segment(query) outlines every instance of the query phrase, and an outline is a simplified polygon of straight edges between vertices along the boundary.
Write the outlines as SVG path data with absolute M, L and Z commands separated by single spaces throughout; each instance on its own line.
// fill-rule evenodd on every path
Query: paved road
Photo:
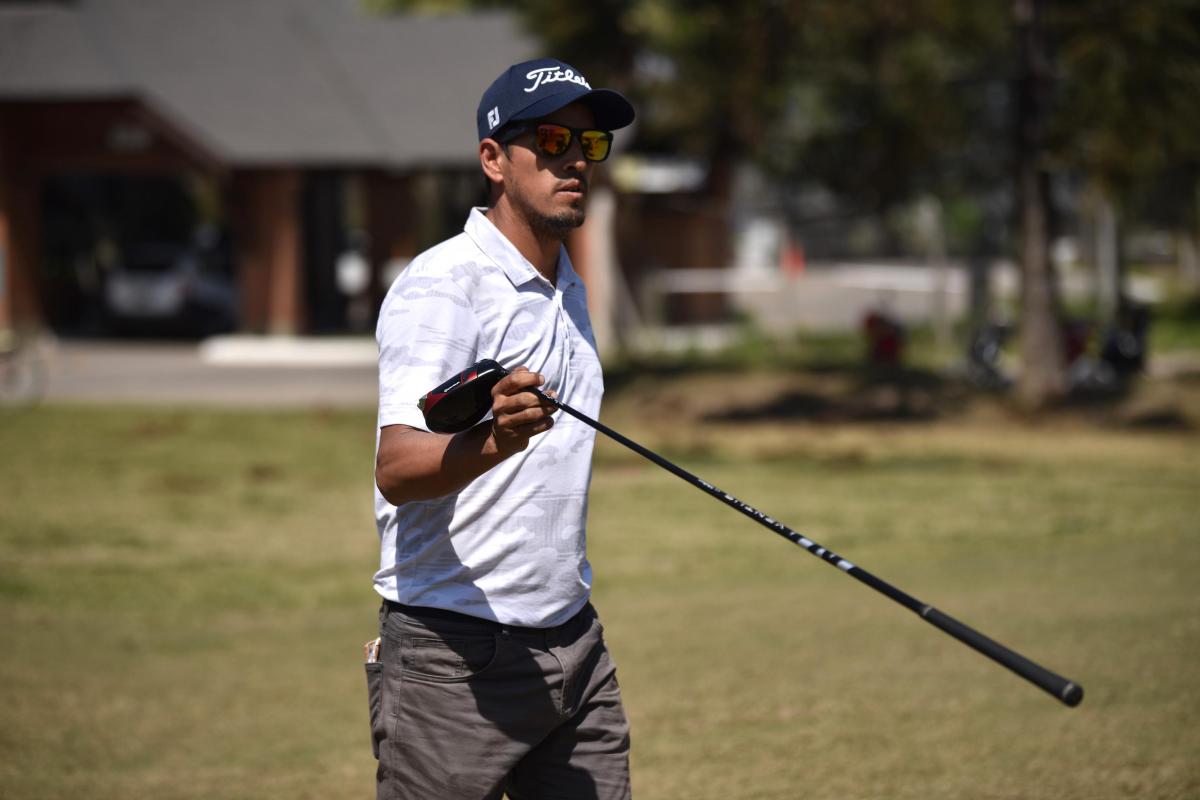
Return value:
M 47 381 L 45 398 L 51 401 L 201 406 L 373 408 L 377 400 L 377 383 L 373 340 L 316 340 L 310 341 L 232 337 L 199 344 L 99 341 L 61 341 L 44 346 Z

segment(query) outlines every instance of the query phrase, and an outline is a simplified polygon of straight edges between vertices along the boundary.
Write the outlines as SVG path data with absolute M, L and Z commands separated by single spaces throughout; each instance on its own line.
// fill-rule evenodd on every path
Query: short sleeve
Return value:
M 377 329 L 379 353 L 379 427 L 401 424 L 428 431 L 417 403 L 423 395 L 478 359 L 480 327 L 469 296 L 451 277 L 448 269 L 442 274 L 403 272 L 387 295 L 381 308 Z

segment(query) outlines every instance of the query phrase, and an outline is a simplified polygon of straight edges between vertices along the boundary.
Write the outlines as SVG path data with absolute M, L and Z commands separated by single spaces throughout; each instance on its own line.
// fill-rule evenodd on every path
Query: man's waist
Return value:
M 389 614 L 397 614 L 407 621 L 418 624 L 433 631 L 454 633 L 454 631 L 473 632 L 486 631 L 519 635 L 541 636 L 558 631 L 575 623 L 582 617 L 595 614 L 590 602 L 585 601 L 580 609 L 564 622 L 552 626 L 538 627 L 509 624 L 497 620 L 434 607 L 411 605 L 404 604 L 385 598 L 382 603 Z

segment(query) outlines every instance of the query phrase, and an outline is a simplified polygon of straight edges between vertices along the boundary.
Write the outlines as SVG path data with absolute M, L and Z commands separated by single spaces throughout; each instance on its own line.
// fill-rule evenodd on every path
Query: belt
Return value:
M 545 634 L 560 630 L 571 624 L 585 614 L 591 612 L 592 607 L 589 601 L 572 618 L 559 625 L 542 628 L 511 625 L 484 618 L 438 608 L 406 605 L 385 598 L 382 603 L 388 611 L 401 613 L 420 622 L 468 624 L 487 628 L 500 633 L 516 633 Z

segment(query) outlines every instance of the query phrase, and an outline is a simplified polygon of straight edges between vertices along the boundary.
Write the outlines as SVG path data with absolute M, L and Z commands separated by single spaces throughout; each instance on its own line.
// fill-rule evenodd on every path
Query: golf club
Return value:
M 537 389 L 525 389 L 698 488 L 912 611 L 931 624 L 1042 689 L 1070 707 L 1078 706 L 1083 697 L 1083 687 L 1030 660 L 928 604 L 922 602 L 736 498 L 595 420 Z M 496 361 L 485 358 L 425 395 L 418 403 L 431 432 L 455 433 L 467 430 L 482 420 L 491 408 L 493 387 L 509 372 Z

